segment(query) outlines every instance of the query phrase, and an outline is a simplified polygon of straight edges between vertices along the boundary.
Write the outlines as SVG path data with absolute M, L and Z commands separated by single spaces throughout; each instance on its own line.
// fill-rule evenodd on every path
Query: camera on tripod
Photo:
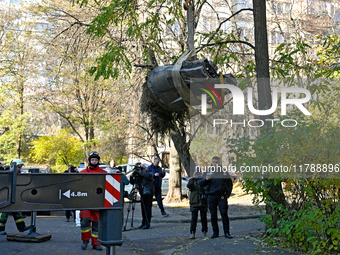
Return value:
M 140 196 L 139 191 L 141 187 L 141 183 L 143 178 L 140 174 L 141 170 L 142 172 L 142 167 L 140 162 L 136 163 L 133 169 L 132 178 L 134 179 L 133 183 L 133 187 L 130 192 L 131 193 L 126 194 L 126 197 L 131 201 L 136 202 L 140 202 Z
M 140 177 L 140 172 L 142 171 L 142 167 L 140 162 L 139 162 L 137 163 L 136 163 L 133 169 L 133 173 L 132 176 L 135 177 Z
M 143 176 L 139 175 L 142 171 L 142 167 L 141 163 L 136 163 L 133 169 L 133 172 L 130 178 L 131 183 L 133 187 L 130 192 L 131 193 L 126 194 L 126 196 L 129 200 L 129 204 L 127 210 L 128 211 L 124 226 L 123 226 L 125 231 L 127 231 L 127 228 L 126 228 L 130 212 L 132 211 L 131 224 L 131 229 L 133 229 L 133 222 L 135 207 L 135 203 L 143 203 L 142 198 L 140 193 L 142 188 L 141 184 L 143 180 Z

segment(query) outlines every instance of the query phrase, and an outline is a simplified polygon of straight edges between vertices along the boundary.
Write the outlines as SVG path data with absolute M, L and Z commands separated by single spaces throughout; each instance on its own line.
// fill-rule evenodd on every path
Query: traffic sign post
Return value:
M 121 174 L 110 174 L 100 173 L 96 174 L 90 173 L 72 173 L 64 174 L 44 173 L 16 174 L 16 165 L 14 164 L 9 171 L 4 171 L 0 172 L 0 212 L 28 212 L 49 211 L 72 210 L 99 210 L 99 237 L 100 243 L 106 246 L 108 254 L 112 254 L 112 246 L 123 244 L 122 235 L 123 192 L 123 184 L 121 181 Z

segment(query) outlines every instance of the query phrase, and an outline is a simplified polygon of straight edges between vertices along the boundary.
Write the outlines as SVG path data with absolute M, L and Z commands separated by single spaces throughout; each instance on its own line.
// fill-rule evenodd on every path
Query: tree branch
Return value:
M 253 11 L 253 9 L 251 8 L 244 8 L 242 9 L 241 9 L 238 11 L 234 13 L 229 17 L 220 23 L 218 28 L 215 30 L 214 34 L 212 34 L 208 40 L 207 44 L 211 43 L 210 42 L 218 32 L 220 29 L 222 25 L 223 24 L 228 21 L 232 18 L 237 15 L 243 11 Z
M 134 64 L 134 67 L 138 67 L 152 69 L 155 67 L 151 65 L 138 64 Z
M 223 41 L 214 43 L 206 44 L 201 45 L 201 46 L 197 51 L 197 53 L 203 49 L 204 48 L 210 46 L 220 45 L 224 44 L 233 43 L 240 43 L 245 44 L 252 48 L 254 50 L 255 50 L 255 46 L 250 43 L 246 41 L 241 41 L 229 40 L 227 41 Z

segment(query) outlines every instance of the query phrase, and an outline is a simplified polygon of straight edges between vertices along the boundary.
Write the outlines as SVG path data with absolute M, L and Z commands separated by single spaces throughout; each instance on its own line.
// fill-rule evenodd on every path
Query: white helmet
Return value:
M 19 165 L 23 166 L 24 164 L 24 162 L 20 159 L 15 159 L 11 162 L 15 162 L 18 166 Z

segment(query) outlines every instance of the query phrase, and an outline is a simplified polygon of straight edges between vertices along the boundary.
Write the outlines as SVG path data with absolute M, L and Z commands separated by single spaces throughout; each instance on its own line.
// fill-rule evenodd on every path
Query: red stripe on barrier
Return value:
M 105 185 L 105 192 L 107 192 L 108 193 L 118 201 L 115 202 L 120 201 L 120 190 L 115 189 L 113 185 L 116 185 L 112 183 L 112 184 L 106 180 Z M 107 197 L 105 197 L 104 207 L 113 207 L 113 201 L 109 201 Z M 121 176 L 119 175 L 111 175 L 114 180 L 114 182 L 116 182 L 120 185 Z M 112 199 L 110 196 L 110 200 Z
M 121 180 L 121 175 L 112 175 L 112 177 L 118 181 L 120 184 Z
M 113 195 L 115 188 L 107 181 L 106 180 L 105 190 L 107 191 L 112 195 Z
M 104 206 L 105 207 L 113 207 L 113 204 L 112 204 L 105 199 Z
M 114 190 L 112 194 L 119 202 L 120 200 L 120 192 L 115 189 Z

